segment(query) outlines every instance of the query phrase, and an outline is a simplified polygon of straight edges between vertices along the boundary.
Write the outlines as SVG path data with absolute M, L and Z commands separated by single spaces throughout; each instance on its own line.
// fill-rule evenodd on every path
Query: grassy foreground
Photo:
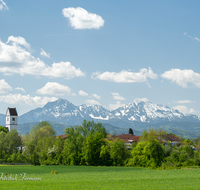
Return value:
M 170 170 L 156 170 L 141 168 L 113 167 L 102 167 L 80 166 L 0 166 L 0 173 L 17 174 L 17 180 L 22 178 L 18 175 L 21 173 L 26 173 L 26 178 L 41 178 L 41 181 L 24 181 L 20 180 L 14 181 L 0 181 L 0 189 L 21 189 L 19 190 L 28 189 L 55 189 L 75 189 L 77 190 L 82 189 L 120 189 L 118 190 L 127 189 L 146 189 L 153 189 L 151 190 L 159 189 L 166 190 L 173 189 L 191 189 L 199 189 L 200 185 L 200 169 L 192 169 Z M 56 170 L 59 174 L 51 174 L 51 172 Z

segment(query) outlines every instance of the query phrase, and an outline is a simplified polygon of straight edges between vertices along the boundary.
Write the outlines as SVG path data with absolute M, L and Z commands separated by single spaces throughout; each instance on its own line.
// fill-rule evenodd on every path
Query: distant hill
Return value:
M 142 131 L 145 129 L 147 130 L 150 128 L 154 128 L 158 129 L 161 128 L 169 133 L 173 133 L 179 136 L 181 136 L 185 138 L 189 138 L 191 139 L 195 138 L 200 137 L 200 133 L 198 129 L 198 125 L 196 124 L 192 130 L 192 126 L 191 129 L 191 131 L 186 131 L 187 128 L 185 128 L 179 129 L 179 122 L 173 123 L 168 122 L 170 123 L 165 123 L 154 125 L 146 125 L 141 132 L 133 128 L 134 133 L 136 136 L 140 136 Z M 129 128 L 122 128 L 111 125 L 112 124 L 103 123 L 103 125 L 108 133 L 113 135 L 114 134 L 118 135 L 121 134 L 127 134 L 129 130 Z M 71 126 L 58 123 L 50 121 L 48 121 L 52 126 L 56 132 L 56 135 L 60 135 L 64 134 L 65 129 L 71 127 Z M 28 134 L 32 126 L 39 124 L 39 122 L 34 122 L 30 123 L 22 124 L 18 125 L 18 132 L 23 136 L 25 135 L 23 134 Z M 196 128 L 197 130 L 198 131 L 194 131 Z
M 103 125 L 105 128 L 107 132 L 107 133 L 111 134 L 115 134 L 117 135 L 125 133 L 128 133 L 129 128 L 122 128 L 116 127 L 112 125 L 108 124 L 103 124 Z M 23 137 L 26 134 L 28 134 L 30 130 L 33 126 L 35 126 L 39 124 L 39 122 L 30 122 L 32 123 L 19 124 L 18 127 L 18 131 Z M 72 127 L 71 126 L 58 123 L 50 121 L 46 121 L 49 123 L 50 123 L 56 132 L 56 135 L 63 135 L 66 128 Z M 140 131 L 134 130 L 134 134 L 136 135 L 140 135 L 141 134 Z
M 33 126 L 35 126 L 39 124 L 39 122 L 31 122 L 29 123 L 19 124 L 18 127 L 18 133 L 22 135 L 23 137 L 26 134 L 28 134 L 30 130 Z M 54 122 L 50 121 L 46 121 L 49 123 L 50 123 L 56 132 L 56 135 L 62 135 L 64 134 L 64 130 L 69 127 L 70 127 L 70 126 Z

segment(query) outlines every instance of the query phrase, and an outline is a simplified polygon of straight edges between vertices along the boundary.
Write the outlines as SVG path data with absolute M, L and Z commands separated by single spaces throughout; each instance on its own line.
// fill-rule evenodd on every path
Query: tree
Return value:
M 104 126 L 102 126 L 102 123 L 94 123 L 94 121 L 88 121 L 84 120 L 81 127 L 81 132 L 85 138 L 86 137 L 90 135 L 89 134 L 101 133 L 102 134 L 105 139 L 107 134 Z
M 131 156 L 129 150 L 127 149 L 124 141 L 119 139 L 118 137 L 117 139 L 112 142 L 111 141 L 110 148 L 110 156 L 112 160 L 112 164 L 115 166 L 124 166 L 126 161 L 127 161 L 127 159 Z
M 100 155 L 101 163 L 103 166 L 111 166 L 112 164 L 112 162 L 110 154 L 110 143 L 111 145 L 112 141 L 110 141 L 106 139 L 105 141 L 104 139 L 104 143 L 101 147 Z
M 55 131 L 50 124 L 45 121 L 43 121 L 37 125 L 32 127 L 28 135 L 25 134 L 24 138 L 23 136 L 23 143 L 25 147 L 23 153 L 23 155 L 32 160 L 32 163 L 38 163 L 41 158 L 41 147 L 37 146 L 39 142 L 42 143 L 42 142 L 45 138 L 54 137 L 56 132 Z M 43 153 L 42 153 L 43 155 L 45 154 Z M 48 147 L 47 148 L 48 150 Z
M 166 140 L 167 136 L 167 132 L 162 130 L 161 128 L 159 129 L 155 129 L 151 128 L 150 130 L 149 128 L 149 131 L 144 130 L 142 133 L 142 135 L 140 137 L 140 141 L 148 141 L 153 139 L 162 140 Z
M 81 127 L 79 126 L 74 126 L 70 128 L 66 128 L 65 133 L 67 136 L 67 138 L 64 143 L 64 149 L 63 154 L 64 164 L 71 165 L 79 165 L 81 161 L 82 157 L 82 150 L 84 138 L 81 133 Z
M 32 127 L 28 135 L 25 134 L 24 139 L 23 137 L 23 141 L 25 144 L 31 142 L 31 141 L 35 141 L 36 145 L 37 143 L 40 139 L 41 139 L 45 137 L 55 136 L 56 132 L 55 131 L 50 124 L 45 121 L 42 122 L 37 125 Z
M 162 146 L 157 140 L 153 139 L 152 139 L 148 141 L 142 141 L 138 143 L 136 147 L 132 150 L 132 156 L 133 158 L 129 160 L 129 165 L 134 166 L 150 167 L 155 168 L 161 166 L 162 161 L 164 160 L 165 154 L 164 148 Z
M 7 129 L 2 126 L 0 126 L 0 133 L 2 131 L 6 133 L 8 132 Z
M 129 134 L 135 135 L 134 134 L 134 133 L 132 128 L 129 128 Z
M 2 153 L 6 151 L 5 140 L 6 132 L 5 134 L 2 130 L 0 133 L 0 158 L 4 158 L 3 157 L 4 154 Z
M 95 166 L 103 164 L 101 162 L 100 156 L 101 148 L 104 143 L 103 137 L 104 139 L 104 137 L 102 133 L 96 133 L 94 134 L 90 134 L 86 139 L 85 145 L 84 148 L 84 156 L 85 160 L 88 165 L 92 165 Z
M 35 148 L 33 151 L 36 152 L 37 156 L 38 155 L 39 162 L 42 164 L 45 164 L 45 160 L 49 159 L 48 158 L 48 153 L 49 149 L 51 149 L 54 145 L 55 147 L 55 143 L 56 139 L 54 137 L 50 136 L 51 137 L 45 137 L 41 139 L 40 139 Z M 52 160 L 52 158 L 53 157 L 49 156 L 50 160 Z
M 101 138 L 105 138 L 107 134 L 105 128 L 106 127 L 103 127 L 101 123 L 94 123 L 94 121 L 88 121 L 84 120 L 82 124 L 82 126 L 72 126 L 71 128 L 67 128 L 65 129 L 65 133 L 67 136 L 67 138 L 64 143 L 64 150 L 62 154 L 63 156 L 63 163 L 65 164 L 74 165 L 78 165 L 81 163 L 85 163 L 84 159 L 86 158 L 90 163 L 90 159 L 88 154 L 87 153 L 91 147 L 88 149 L 90 145 L 89 139 L 96 137 L 96 133 L 98 137 L 100 133 Z M 85 151 L 83 154 L 83 146 Z M 99 153 L 100 155 L 100 149 L 99 151 L 98 149 Z M 93 166 L 94 163 L 91 162 Z M 85 154 L 87 155 L 82 155 Z
M 58 164 L 62 164 L 63 162 L 63 157 L 62 153 L 64 149 L 64 141 L 59 135 L 56 139 L 55 146 L 57 151 L 56 156 L 57 162 Z
M 17 129 L 12 129 L 11 131 L 6 134 L 5 139 L 5 146 L 8 153 L 11 154 L 14 152 L 17 152 L 18 151 L 18 147 L 22 146 L 22 140 L 21 136 L 19 136 L 17 131 L 15 130 Z

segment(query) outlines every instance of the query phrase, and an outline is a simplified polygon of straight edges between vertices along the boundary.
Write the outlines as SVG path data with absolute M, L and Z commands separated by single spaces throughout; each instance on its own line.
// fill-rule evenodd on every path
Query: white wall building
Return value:
M 6 126 L 9 130 L 10 132 L 12 129 L 16 129 L 17 130 L 18 115 L 16 109 L 17 108 L 9 108 L 9 106 L 6 112 Z

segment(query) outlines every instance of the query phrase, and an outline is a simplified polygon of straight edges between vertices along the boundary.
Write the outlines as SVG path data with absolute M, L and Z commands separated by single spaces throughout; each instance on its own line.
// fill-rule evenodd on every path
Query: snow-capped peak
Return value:
M 70 102 L 66 100 L 62 99 L 55 100 L 57 101 L 47 103 L 43 108 L 38 108 L 27 113 L 21 116 L 20 120 L 24 122 L 41 121 L 54 121 L 66 124 L 78 124 L 82 123 L 83 119 L 89 120 L 104 121 L 108 121 L 108 122 L 113 120 L 121 122 L 125 121 L 126 122 L 136 122 L 134 121 L 141 122 L 156 123 L 166 121 L 199 121 L 200 119 L 197 115 L 185 115 L 177 110 L 172 109 L 165 105 L 160 104 L 154 104 L 147 100 L 143 100 L 139 99 L 133 101 L 113 111 L 109 111 L 100 105 L 92 104 L 84 104 L 80 106 L 76 106 Z

